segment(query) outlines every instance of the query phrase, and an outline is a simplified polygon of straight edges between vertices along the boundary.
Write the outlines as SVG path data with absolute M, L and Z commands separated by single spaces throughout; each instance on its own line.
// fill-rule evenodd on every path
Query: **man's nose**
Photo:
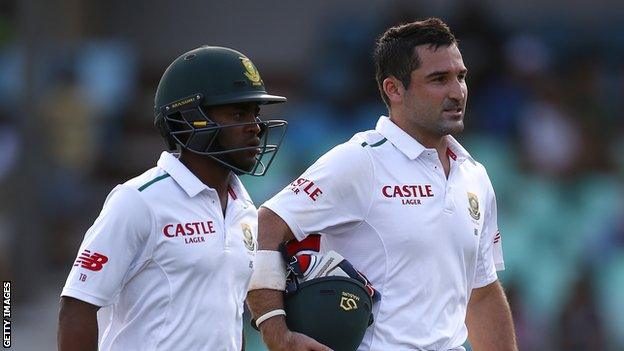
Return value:
M 464 100 L 466 96 L 466 92 L 465 85 L 461 82 L 456 79 L 451 83 L 451 87 L 449 93 L 449 98 L 459 101 L 464 101 Z
M 257 120 L 256 123 L 249 123 L 247 126 L 246 131 L 255 134 L 253 135 L 258 135 L 261 131 L 262 129 L 260 125 L 261 122 Z

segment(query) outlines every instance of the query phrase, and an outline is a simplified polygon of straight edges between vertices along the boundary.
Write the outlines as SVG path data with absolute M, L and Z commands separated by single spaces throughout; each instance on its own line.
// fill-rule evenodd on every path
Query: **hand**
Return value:
M 269 350 L 274 351 L 333 351 L 330 348 L 303 334 L 288 330 L 283 317 L 282 316 L 278 316 L 269 319 L 262 323 L 260 327 L 263 339 Z
M 330 348 L 303 334 L 291 331 L 287 331 L 282 338 L 278 339 L 275 344 L 271 344 L 267 343 L 269 350 L 274 351 L 333 351 Z

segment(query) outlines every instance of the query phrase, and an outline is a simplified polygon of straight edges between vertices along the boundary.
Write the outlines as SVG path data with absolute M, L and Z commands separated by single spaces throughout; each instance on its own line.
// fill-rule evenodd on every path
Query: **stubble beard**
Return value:
M 223 160 L 232 165 L 244 171 L 249 172 L 253 170 L 257 162 L 256 158 L 252 159 L 242 153 L 245 151 L 233 151 L 235 152 L 227 153 L 223 154 Z
M 453 121 L 449 123 L 444 123 L 448 121 L 442 121 L 436 126 L 436 130 L 439 135 L 442 136 L 450 135 L 455 136 L 460 134 L 464 129 L 464 125 L 463 118 L 459 121 Z M 451 124 L 452 122 L 452 125 L 448 125 Z
M 420 129 L 426 131 L 426 133 L 437 138 L 441 138 L 447 135 L 455 136 L 460 134 L 464 130 L 464 126 L 463 115 L 459 121 L 446 118 L 441 113 L 433 114 L 435 116 L 430 119 L 427 119 L 428 123 L 418 123 L 417 129 Z

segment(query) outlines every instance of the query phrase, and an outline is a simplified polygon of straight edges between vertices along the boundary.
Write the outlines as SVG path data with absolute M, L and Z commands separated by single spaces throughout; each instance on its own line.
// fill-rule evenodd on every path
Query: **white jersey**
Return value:
M 251 275 L 253 261 L 257 247 L 257 211 L 239 179 L 234 176 L 230 186 L 228 203 L 224 217 L 217 192 L 204 184 L 195 176 L 173 155 L 164 151 L 156 167 L 114 189 L 107 198 L 102 211 L 85 236 L 76 261 L 70 273 L 62 294 L 99 306 L 111 306 L 110 317 L 102 335 L 99 350 L 241 350 L 243 305 Z
M 363 272 L 381 293 L 382 299 L 373 309 L 375 322 L 367 331 L 359 350 L 439 350 L 460 349 L 467 337 L 467 330 L 464 323 L 468 301 L 472 289 L 485 286 L 497 280 L 496 270 L 504 270 L 494 191 L 484 167 L 473 159 L 457 141 L 448 135 L 448 153 L 451 164 L 447 180 L 435 149 L 427 149 L 393 123 L 389 118 L 382 116 L 374 130 L 358 133 L 349 141 L 336 147 L 323 156 L 295 181 L 263 205 L 278 214 L 287 224 L 299 241 L 312 233 L 322 233 L 321 251 L 335 250 L 351 262 L 355 268 Z

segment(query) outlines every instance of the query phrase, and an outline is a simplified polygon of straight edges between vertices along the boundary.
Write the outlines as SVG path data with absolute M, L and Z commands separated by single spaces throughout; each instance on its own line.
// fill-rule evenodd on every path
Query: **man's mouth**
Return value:
M 247 145 L 247 152 L 251 153 L 255 155 L 259 154 L 261 152 L 260 143 L 259 141 L 255 141 L 250 143 Z
M 462 116 L 463 112 L 463 108 L 458 106 L 459 107 L 456 107 L 448 109 L 444 109 L 443 112 L 444 113 L 448 115 L 457 116 Z

